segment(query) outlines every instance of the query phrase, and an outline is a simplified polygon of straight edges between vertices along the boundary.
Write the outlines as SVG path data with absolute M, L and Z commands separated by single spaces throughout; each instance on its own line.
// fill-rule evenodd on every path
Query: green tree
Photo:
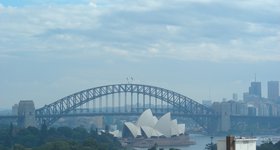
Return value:
M 23 145 L 26 147 L 34 147 L 40 145 L 40 140 L 39 135 L 40 131 L 37 128 L 33 127 L 27 127 L 29 128 L 19 130 L 19 131 L 15 137 L 14 140 L 15 138 L 15 143 Z
M 69 143 L 68 143 L 65 141 L 58 141 L 54 142 L 50 142 L 36 148 L 33 149 L 35 150 L 70 150 L 70 147 Z
M 72 135 L 73 139 L 82 140 L 86 139 L 89 135 L 86 129 L 81 127 L 76 127 L 78 128 L 74 128 L 72 132 Z
M 150 147 L 148 150 L 157 150 L 158 145 L 157 144 L 156 142 L 153 147 L 152 145 L 151 149 Z
M 58 127 L 56 131 L 57 131 L 57 134 L 61 135 L 68 138 L 72 137 L 72 129 L 68 127 Z
M 24 146 L 19 144 L 15 144 L 13 148 L 13 150 L 25 150 L 25 147 Z
M 83 143 L 83 146 L 94 148 L 97 148 L 98 146 L 98 144 L 95 139 L 91 138 L 86 139 Z
M 0 150 L 10 150 L 8 148 L 3 146 L 4 145 L 0 145 Z
M 40 130 L 33 127 L 29 127 L 25 129 L 18 129 L 14 130 L 15 134 L 11 136 L 11 130 L 12 126 L 9 127 L 0 128 L 0 150 L 28 150 L 44 150 L 101 150 L 118 150 L 122 149 L 120 142 L 110 134 L 105 134 L 99 135 L 91 130 L 91 133 L 87 132 L 87 130 L 81 127 L 76 128 L 72 129 L 68 127 L 50 128 L 49 131 L 46 127 L 42 126 Z M 11 144 L 9 137 L 13 137 L 12 138 L 15 144 Z
M 90 136 L 93 137 L 97 137 L 98 135 L 98 129 L 96 128 L 91 127 L 90 130 Z
M 42 127 L 41 125 L 40 136 L 40 145 L 44 143 L 48 134 L 48 131 L 47 126 L 44 120 Z
M 266 142 L 262 144 L 259 146 L 257 146 L 257 150 L 280 150 L 276 148 L 275 148 L 274 144 L 270 141 L 269 141 L 267 142 Z
M 274 144 L 274 147 L 279 150 L 280 150 L 280 141 L 278 141 L 278 142 Z

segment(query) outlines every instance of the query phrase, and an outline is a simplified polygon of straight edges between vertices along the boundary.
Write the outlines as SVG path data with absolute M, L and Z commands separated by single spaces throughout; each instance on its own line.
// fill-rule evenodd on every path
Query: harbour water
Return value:
M 196 142 L 196 144 L 195 145 L 191 145 L 187 147 L 175 147 L 181 150 L 204 150 L 206 145 L 206 144 L 211 143 L 211 136 L 204 135 L 198 134 L 190 134 L 190 139 Z M 213 137 L 213 143 L 216 143 L 218 139 L 219 140 L 223 139 L 226 137 L 220 136 L 216 137 Z
M 205 148 L 206 144 L 211 143 L 211 136 L 204 135 L 198 134 L 190 134 L 190 138 L 191 140 L 197 142 L 195 143 L 197 144 L 184 147 L 173 147 L 171 148 L 176 148 L 182 150 L 205 150 Z M 274 143 L 277 143 L 275 142 L 280 141 L 280 136 L 270 135 L 259 135 L 261 136 L 256 136 L 257 140 L 257 145 L 260 145 L 263 141 L 267 141 L 270 140 Z M 214 136 L 213 139 L 213 143 L 217 143 L 218 139 L 219 140 L 227 138 L 224 136 Z M 172 147 L 161 147 L 159 148 L 165 148 L 163 149 L 167 150 Z M 146 150 L 148 149 L 139 148 L 135 148 L 138 150 Z
M 210 136 L 203 135 L 199 134 L 191 134 L 189 135 L 192 142 L 193 140 L 196 144 L 188 146 L 180 147 L 174 147 L 174 146 L 171 148 L 176 148 L 182 150 L 204 150 L 206 144 L 211 142 L 211 140 Z M 214 144 L 217 140 L 222 139 L 224 138 L 222 137 L 215 137 L 213 138 L 213 142 Z M 136 148 L 136 150 L 147 150 L 147 148 Z M 161 148 L 165 148 L 163 149 L 167 150 L 172 147 L 158 147 Z

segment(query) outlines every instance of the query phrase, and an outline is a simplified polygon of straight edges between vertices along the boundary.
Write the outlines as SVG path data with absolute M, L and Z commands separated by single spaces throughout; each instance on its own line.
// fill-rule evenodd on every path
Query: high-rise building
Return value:
M 18 115 L 18 104 L 14 104 L 12 107 L 12 115 Z
M 275 100 L 279 99 L 279 81 L 268 81 L 267 85 L 268 89 L 268 99 L 271 100 Z
M 258 82 L 254 81 L 256 82 L 251 82 L 251 86 L 249 88 L 249 95 L 255 96 L 259 98 L 261 98 L 262 94 L 261 93 L 261 82 Z
M 237 93 L 233 93 L 232 98 L 235 102 L 236 101 L 238 100 L 238 94 Z

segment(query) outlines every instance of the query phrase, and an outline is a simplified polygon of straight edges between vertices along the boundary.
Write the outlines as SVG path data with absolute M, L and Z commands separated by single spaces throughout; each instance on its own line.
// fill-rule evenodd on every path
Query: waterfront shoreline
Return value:
M 181 136 L 177 136 L 168 138 L 139 138 L 131 139 L 133 138 L 127 139 L 128 138 L 122 139 L 120 141 L 122 144 L 123 145 L 127 147 L 140 148 L 149 148 L 155 145 L 162 147 L 168 146 L 175 147 L 181 147 L 188 146 L 196 144 L 195 141 L 190 140 L 190 139 L 189 135 L 179 135 Z

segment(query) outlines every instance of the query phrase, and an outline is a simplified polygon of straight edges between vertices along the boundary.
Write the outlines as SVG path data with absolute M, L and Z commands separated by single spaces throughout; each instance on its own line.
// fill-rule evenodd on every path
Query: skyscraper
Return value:
M 238 100 L 238 94 L 237 93 L 233 93 L 232 98 L 235 102 L 236 101 Z
M 253 96 L 255 96 L 259 98 L 261 98 L 262 94 L 261 93 L 261 82 L 258 82 L 254 81 L 256 82 L 251 82 L 251 86 L 249 88 L 249 94 Z
M 268 81 L 267 85 L 268 87 L 268 99 L 271 100 L 277 100 L 279 97 L 279 81 Z

